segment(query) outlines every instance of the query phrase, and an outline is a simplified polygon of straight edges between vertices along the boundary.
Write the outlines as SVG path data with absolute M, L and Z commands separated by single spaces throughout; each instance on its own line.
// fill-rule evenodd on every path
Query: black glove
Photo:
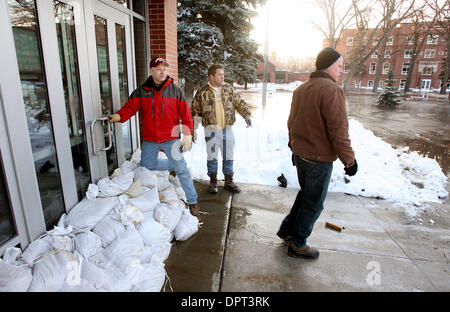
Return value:
M 282 172 L 281 177 L 280 175 L 277 179 L 279 182 L 279 186 L 282 187 L 286 188 L 287 186 L 287 180 Z
M 246 120 L 245 121 L 247 125 L 247 129 L 249 127 L 252 127 L 252 123 L 250 118 L 248 117 L 244 119 Z
M 350 176 L 354 176 L 357 173 L 358 167 L 356 159 L 355 158 L 355 162 L 354 165 L 348 168 L 344 168 L 346 174 Z

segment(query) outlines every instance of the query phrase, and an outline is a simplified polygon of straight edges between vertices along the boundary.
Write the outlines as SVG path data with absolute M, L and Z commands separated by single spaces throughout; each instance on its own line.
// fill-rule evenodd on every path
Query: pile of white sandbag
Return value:
M 60 219 L 56 227 L 33 242 L 22 253 L 20 249 L 12 247 L 6 250 L 0 262 L 0 291 L 125 291 L 161 291 L 166 278 L 166 274 L 164 262 L 170 254 L 173 239 L 180 241 L 187 239 L 198 231 L 198 219 L 191 215 L 185 204 L 186 198 L 178 179 L 171 177 L 167 171 L 151 171 L 137 165 L 141 162 L 139 149 L 133 155 L 130 161 L 125 161 L 111 176 L 99 180 L 96 185 L 90 184 L 85 198 Z M 160 152 L 160 157 L 166 156 Z

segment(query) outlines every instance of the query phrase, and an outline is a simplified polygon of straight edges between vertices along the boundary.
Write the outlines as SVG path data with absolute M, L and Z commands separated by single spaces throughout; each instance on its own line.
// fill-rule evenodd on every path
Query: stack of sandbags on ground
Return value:
M 151 171 L 138 165 L 140 161 L 140 151 L 136 151 L 130 161 L 125 161 L 111 176 L 99 180 L 97 184 L 90 184 L 83 200 L 70 210 L 67 215 L 63 215 L 53 230 L 47 232 L 29 245 L 23 253 L 17 248 L 8 248 L 0 262 L 0 291 L 161 291 L 166 277 L 164 262 L 170 254 L 172 239 L 185 240 L 198 231 L 198 220 L 190 214 L 184 203 L 186 198 L 177 178 L 170 177 L 167 171 Z

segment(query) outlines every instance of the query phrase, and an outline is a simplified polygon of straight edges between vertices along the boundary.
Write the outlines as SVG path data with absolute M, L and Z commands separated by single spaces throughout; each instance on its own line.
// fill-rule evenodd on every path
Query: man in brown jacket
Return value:
M 323 210 L 323 205 L 328 189 L 334 161 L 338 158 L 344 165 L 346 174 L 351 176 L 357 173 L 357 164 L 348 133 L 348 123 L 344 93 L 338 82 L 343 70 L 343 59 L 337 51 L 331 48 L 325 48 L 318 55 L 316 61 L 316 71 L 311 74 L 309 79 L 294 91 L 288 123 L 289 143 L 293 153 L 293 161 L 297 169 L 298 180 L 301 188 L 290 212 L 283 221 L 277 234 L 281 238 L 289 242 L 288 256 L 314 259 L 319 256 L 319 251 L 306 245 L 306 240 L 310 236 L 315 222 Z
M 205 127 L 205 135 L 207 151 L 207 168 L 210 179 L 209 193 L 218 193 L 217 182 L 218 158 L 219 148 L 222 153 L 222 169 L 225 179 L 224 188 L 234 193 L 239 193 L 240 189 L 233 181 L 233 170 L 234 148 L 235 142 L 232 127 L 236 119 L 235 110 L 246 120 L 247 127 L 251 126 L 250 112 L 248 106 L 230 84 L 224 82 L 224 65 L 211 65 L 208 70 L 208 74 L 209 82 L 200 88 L 197 92 L 192 102 L 191 109 L 193 118 L 197 117 L 201 117 L 203 126 Z M 198 122 L 194 118 L 194 142 L 196 138 L 196 130 L 198 126 Z

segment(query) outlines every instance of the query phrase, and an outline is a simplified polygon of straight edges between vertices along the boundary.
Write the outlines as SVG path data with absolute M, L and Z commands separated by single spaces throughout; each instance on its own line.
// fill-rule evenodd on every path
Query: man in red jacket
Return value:
M 191 214 L 197 217 L 199 209 L 197 202 L 197 194 L 189 171 L 187 167 L 182 153 L 191 150 L 192 146 L 193 121 L 189 107 L 181 90 L 167 74 L 168 63 L 162 58 L 157 57 L 150 60 L 150 75 L 144 84 L 133 91 L 128 101 L 116 114 L 110 115 L 110 121 L 123 123 L 139 111 L 141 120 L 141 130 L 143 138 L 141 165 L 151 170 L 169 170 L 175 172 L 186 195 Z M 158 152 L 163 149 L 168 159 L 158 159 Z M 180 120 L 184 136 L 180 144 L 179 124 Z
M 288 256 L 314 259 L 319 256 L 319 251 L 306 245 L 306 240 L 310 236 L 315 222 L 323 210 L 323 205 L 328 189 L 333 167 L 333 163 L 338 157 L 344 165 L 346 174 L 350 176 L 356 174 L 358 167 L 348 134 L 348 122 L 346 110 L 345 96 L 338 82 L 343 72 L 343 59 L 337 51 L 331 48 L 325 48 L 318 55 L 316 61 L 316 71 L 311 74 L 308 80 L 294 91 L 288 123 L 289 137 L 289 144 L 293 153 L 293 161 L 297 169 L 298 180 L 301 188 L 290 212 L 283 221 L 277 234 L 282 239 L 289 241 Z

